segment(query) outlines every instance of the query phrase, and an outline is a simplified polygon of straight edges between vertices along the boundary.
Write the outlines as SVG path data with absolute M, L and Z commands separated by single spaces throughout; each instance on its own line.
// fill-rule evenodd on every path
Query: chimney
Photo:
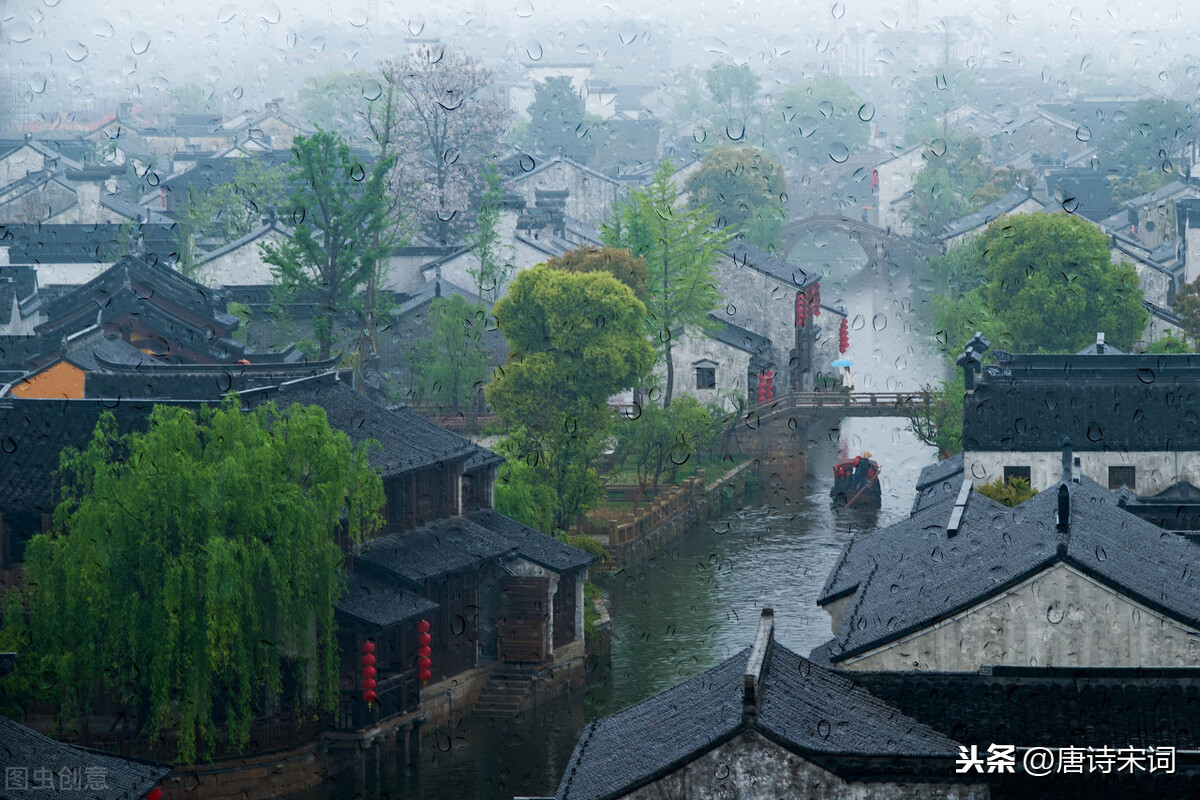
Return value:
M 742 722 L 747 725 L 756 723 L 761 705 L 760 684 L 767 654 L 773 639 L 774 617 L 773 608 L 763 608 L 755 642 L 747 664 L 743 679 L 743 705 Z
M 1104 332 L 1097 332 L 1096 337 L 1096 350 L 1097 354 L 1105 354 L 1105 336 Z
M 1069 543 L 1070 521 L 1070 513 L 1071 509 L 1070 492 L 1065 482 L 1058 487 L 1057 508 L 1057 522 L 1056 527 L 1058 535 L 1057 551 L 1060 556 L 1066 556 Z
M 1081 461 L 1080 457 L 1075 457 L 1073 460 L 1073 466 L 1071 476 L 1072 483 L 1079 484 L 1081 481 Z

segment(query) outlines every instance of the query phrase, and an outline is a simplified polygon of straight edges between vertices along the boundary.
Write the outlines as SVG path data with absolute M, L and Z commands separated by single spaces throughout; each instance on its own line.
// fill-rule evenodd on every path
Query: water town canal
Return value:
M 897 521 L 908 514 L 919 469 L 937 460 L 935 451 L 914 439 L 903 419 L 853 419 L 809 431 L 809 478 L 803 486 L 762 489 L 738 510 L 689 533 L 647 562 L 602 579 L 613 628 L 610 658 L 592 668 L 587 688 L 514 720 L 470 719 L 426 743 L 418 767 L 388 777 L 381 785 L 347 790 L 343 796 L 451 800 L 509 800 L 515 796 L 552 796 L 582 727 L 591 719 L 614 712 L 672 686 L 724 660 L 751 643 L 761 607 L 775 607 L 778 640 L 803 655 L 831 636 L 828 616 L 814 602 L 843 544 L 857 532 Z M 943 362 L 928 344 L 933 338 L 921 330 L 928 295 L 907 269 L 872 275 L 862 270 L 863 253 L 835 236 L 796 248 L 814 258 L 793 261 L 823 272 L 826 303 L 846 306 L 853 321 L 851 351 L 858 390 L 912 390 L 944 376 Z M 870 450 L 883 467 L 883 507 L 877 511 L 833 510 L 827 493 L 832 481 L 831 466 L 841 456 Z

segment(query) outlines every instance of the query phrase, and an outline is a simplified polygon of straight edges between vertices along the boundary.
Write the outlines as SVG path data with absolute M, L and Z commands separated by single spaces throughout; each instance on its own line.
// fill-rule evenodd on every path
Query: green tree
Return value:
M 663 161 L 648 187 L 633 190 L 627 200 L 619 205 L 611 222 L 603 227 L 602 238 L 607 246 L 624 248 L 646 259 L 649 272 L 649 297 L 646 303 L 660 360 L 666 368 L 664 405 L 671 405 L 674 386 L 673 340 L 684 329 L 700 330 L 707 326 L 707 316 L 721 301 L 713 271 L 722 250 L 730 238 L 727 232 L 714 229 L 712 215 L 702 208 L 680 208 L 678 191 L 671 177 L 673 170 L 670 161 Z
M 870 137 L 870 120 L 874 115 L 849 85 L 835 75 L 820 73 L 809 82 L 789 84 L 776 93 L 771 101 L 768 131 L 769 140 L 780 152 L 806 165 L 817 166 L 829 163 L 831 159 L 844 160 L 849 154 L 865 151 Z
M 62 454 L 63 500 L 55 512 L 53 530 L 30 541 L 25 564 L 29 648 L 18 667 L 40 677 L 44 700 L 55 704 L 63 721 L 89 713 L 102 698 L 138 707 L 146 736 L 174 728 L 178 733 L 178 760 L 188 764 L 214 744 L 222 718 L 234 747 L 248 746 L 251 723 L 265 691 L 278 694 L 290 675 L 303 688 L 290 700 L 307 713 L 333 710 L 336 700 L 339 655 L 332 611 L 345 586 L 339 535 L 357 541 L 380 525 L 383 494 L 380 479 L 368 465 L 366 446 L 353 447 L 344 433 L 331 431 L 321 408 L 295 406 L 280 412 L 270 404 L 247 413 L 233 401 L 198 412 L 176 407 L 156 407 L 146 432 L 119 435 L 111 414 L 103 416 L 87 449 Z
M 459 294 L 433 299 L 427 315 L 433 332 L 429 340 L 421 343 L 411 351 L 410 360 L 416 394 L 424 401 L 457 411 L 475 408 L 488 375 L 488 357 L 482 345 L 488 319 L 487 307 L 479 303 L 470 303 Z
M 939 328 L 944 332 L 949 349 L 957 348 L 976 331 L 982 331 L 993 343 L 1013 352 L 1075 352 L 1092 341 L 1097 331 L 1104 331 L 1112 345 L 1128 351 L 1141 336 L 1148 318 L 1136 272 L 1127 264 L 1112 264 L 1106 236 L 1088 221 L 1062 211 L 1054 214 L 1022 214 L 996 219 L 982 234 L 967 245 L 977 262 L 981 283 L 959 295 L 935 300 Z
M 536 152 L 548 156 L 557 155 L 561 152 L 569 157 L 587 160 L 587 153 L 581 139 L 585 115 L 585 101 L 572 89 L 570 77 L 564 76 L 554 76 L 535 84 L 535 96 L 528 109 L 531 119 L 529 131 L 531 145 Z
M 1169 332 L 1168 334 L 1146 346 L 1144 352 L 1148 354 L 1188 354 L 1196 352 L 1196 348 L 1185 339 L 1177 337 Z
M 357 295 L 388 251 L 378 235 L 388 225 L 385 196 L 387 178 L 393 159 L 381 159 L 368 168 L 352 155 L 345 141 L 335 133 L 320 131 L 310 137 L 298 136 L 292 145 L 293 191 L 289 202 L 294 231 L 291 239 L 261 245 L 264 260 L 273 266 L 277 284 L 285 291 L 312 291 L 319 297 L 312 327 L 319 343 L 319 358 L 328 359 L 332 352 L 336 317 L 349 310 Z
M 549 258 L 545 265 L 550 268 L 582 273 L 595 272 L 607 272 L 630 288 L 638 299 L 644 302 L 648 299 L 648 267 L 644 257 L 633 255 L 629 250 L 616 247 L 595 248 L 589 245 L 565 252 L 562 256 Z
M 1200 341 L 1200 277 L 1194 281 L 1181 286 L 1174 299 L 1173 310 L 1181 319 L 1181 327 L 1184 333 L 1194 341 Z
M 1116 123 L 1100 142 L 1100 148 L 1118 173 L 1132 174 L 1143 168 L 1169 177 L 1184 174 L 1187 168 L 1186 155 L 1196 140 L 1197 131 L 1195 116 L 1187 106 L 1177 101 L 1159 97 L 1142 100 L 1135 105 L 1122 120 Z
M 186 273 L 193 271 L 196 265 L 196 243 L 199 238 L 210 237 L 228 243 L 247 235 L 270 210 L 279 208 L 285 203 L 288 195 L 289 168 L 285 165 L 269 167 L 256 159 L 237 159 L 232 180 L 209 188 L 189 187 L 187 197 L 176 216 L 176 238 L 180 247 L 180 267 Z
M 940 456 L 944 457 L 961 452 L 963 401 L 965 390 L 964 377 L 959 373 L 954 380 L 941 382 L 938 386 L 927 384 L 922 387 L 922 391 L 930 395 L 929 405 L 920 404 L 912 406 L 909 413 L 909 430 L 923 443 L 938 448 Z
M 642 406 L 637 418 L 620 421 L 617 426 L 617 452 L 622 456 L 622 463 L 632 462 L 636 470 L 639 487 L 643 494 L 656 495 L 662 474 L 670 473 L 672 484 L 679 467 L 699 452 L 711 448 L 720 434 L 721 422 L 693 396 L 683 395 L 665 409 L 652 399 Z
M 708 151 L 702 158 L 700 168 L 689 177 L 685 184 L 691 207 L 707 209 L 715 215 L 717 227 L 747 234 L 747 240 L 760 248 L 773 249 L 779 246 L 779 234 L 785 217 L 786 183 L 782 168 L 754 146 L 736 148 L 722 145 Z M 774 236 L 764 242 L 759 237 L 770 233 L 770 228 L 759 224 L 766 218 L 780 221 Z
M 1029 481 L 1023 478 L 1013 476 L 1006 480 L 1002 478 L 987 484 L 980 485 L 975 489 L 981 494 L 1007 507 L 1015 507 L 1037 495 L 1038 491 L 1031 488 Z
M 214 93 L 194 83 L 186 83 L 171 89 L 169 95 L 172 110 L 176 115 L 199 114 L 207 112 L 213 112 L 217 110 L 217 102 Z
M 349 140 L 356 143 L 366 138 L 368 134 L 361 112 L 366 101 L 378 95 L 381 90 L 380 76 L 368 70 L 336 71 L 306 78 L 297 93 L 297 99 L 300 109 L 300 116 L 311 124 L 323 130 L 336 131 Z
M 978 94 L 978 79 L 974 71 L 961 67 L 942 64 L 914 78 L 902 89 L 902 112 L 904 116 L 906 140 L 909 144 L 935 140 L 948 141 L 961 132 L 952 117 L 952 111 L 969 102 Z
M 576 273 L 540 266 L 520 272 L 494 310 L 495 318 L 508 343 L 510 357 L 502 369 L 498 369 L 486 393 L 491 406 L 511 425 L 506 452 L 517 454 L 536 470 L 541 483 L 550 487 L 554 498 L 554 528 L 565 528 L 595 499 L 600 489 L 595 467 L 605 448 L 614 417 L 607 398 L 643 382 L 654 358 L 644 330 L 645 308 L 629 288 L 604 272 Z
M 727 122 L 743 122 L 753 118 L 756 113 L 760 83 L 759 77 L 745 64 L 720 63 L 712 66 L 705 74 L 705 82 L 709 95 Z
M 928 236 L 935 236 L 948 224 L 1002 198 L 1016 187 L 1032 185 L 1032 175 L 1027 171 L 1014 168 L 997 169 L 989 163 L 983 152 L 984 142 L 977 135 L 964 138 L 951 138 L 944 151 L 929 149 L 925 153 L 926 163 L 915 179 L 910 220 L 918 233 Z
M 515 270 L 513 259 L 513 247 L 502 242 L 498 227 L 502 207 L 503 193 L 500 176 L 496 165 L 489 161 L 485 168 L 483 177 L 484 191 L 480 199 L 480 210 L 476 218 L 474 234 L 470 238 L 478 266 L 467 271 L 475 281 L 478 296 L 491 303 L 496 301 Z

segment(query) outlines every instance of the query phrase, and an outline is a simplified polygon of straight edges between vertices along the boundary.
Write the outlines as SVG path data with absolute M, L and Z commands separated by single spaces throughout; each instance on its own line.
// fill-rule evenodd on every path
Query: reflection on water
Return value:
M 935 460 L 933 449 L 920 444 L 907 431 L 903 419 L 855 419 L 838 428 L 811 432 L 810 481 L 798 490 L 763 489 L 746 507 L 700 528 L 648 562 L 613 575 L 603 582 L 614 624 L 610 663 L 595 665 L 588 688 L 516 720 L 469 720 L 424 748 L 420 768 L 388 776 L 365 797 L 507 800 L 516 796 L 552 796 L 578 736 L 586 722 L 638 702 L 712 666 L 751 644 L 762 606 L 775 607 L 778 640 L 803 655 L 831 637 L 828 617 L 814 602 L 843 544 L 855 533 L 898 520 L 908 514 L 919 469 Z M 839 451 L 869 449 L 883 467 L 884 505 L 879 511 L 833 509 L 827 496 Z M 338 797 L 356 797 L 348 785 Z

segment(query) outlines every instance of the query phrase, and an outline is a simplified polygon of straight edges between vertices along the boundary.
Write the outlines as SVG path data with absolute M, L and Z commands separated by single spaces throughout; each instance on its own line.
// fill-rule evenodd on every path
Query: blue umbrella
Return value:
M 843 358 L 831 362 L 831 366 L 838 367 L 850 367 L 854 364 L 851 360 Z

